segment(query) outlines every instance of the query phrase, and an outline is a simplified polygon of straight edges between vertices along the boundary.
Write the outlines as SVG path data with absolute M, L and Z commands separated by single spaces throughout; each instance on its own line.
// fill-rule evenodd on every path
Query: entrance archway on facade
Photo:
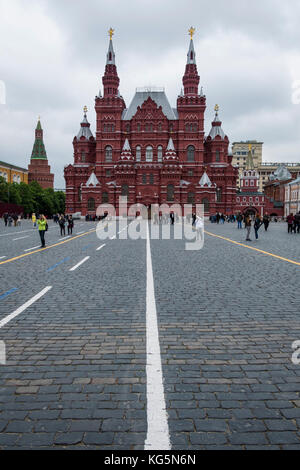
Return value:
M 249 207 L 245 209 L 243 213 L 246 217 L 249 216 L 256 216 L 258 214 L 258 210 L 254 207 Z

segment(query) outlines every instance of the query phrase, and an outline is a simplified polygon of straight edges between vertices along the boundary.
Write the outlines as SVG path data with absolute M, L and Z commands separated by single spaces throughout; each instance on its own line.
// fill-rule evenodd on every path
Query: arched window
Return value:
M 139 122 L 137 125 L 137 132 L 140 132 L 141 130 L 141 125 Z
M 222 202 L 222 188 L 218 188 L 217 191 L 217 202 Z
M 158 131 L 161 132 L 162 130 L 162 125 L 160 122 L 158 125 Z
M 111 126 L 111 132 L 115 132 L 115 126 L 113 123 Z
M 82 162 L 85 162 L 86 160 L 85 152 L 82 152 L 81 159 Z
M 171 184 L 170 183 L 167 187 L 167 201 L 174 201 L 174 186 Z
M 102 195 L 102 203 L 104 203 L 104 204 L 109 202 L 109 196 L 107 192 L 103 192 Z
M 146 174 L 143 174 L 142 177 L 142 184 L 147 184 L 147 179 Z
M 107 126 L 105 123 L 103 126 L 103 132 L 105 132 L 106 134 L 107 130 Z
M 197 124 L 194 124 L 193 129 L 194 132 L 197 132 L 198 128 Z
M 136 148 L 136 160 L 137 162 L 141 161 L 141 148 L 142 147 L 138 146 Z
M 193 192 L 189 192 L 188 195 L 188 204 L 190 204 L 194 205 L 195 203 L 195 194 Z
M 127 124 L 126 127 L 126 132 L 129 133 L 130 131 L 130 124 Z
M 154 178 L 153 174 L 150 174 L 150 184 L 153 185 L 154 183 Z
M 186 122 L 185 127 L 186 132 L 189 132 L 189 124 L 187 123 Z
M 79 187 L 78 190 L 78 202 L 81 202 L 81 187 Z
M 151 146 L 147 146 L 146 151 L 146 161 L 148 162 L 152 162 L 153 160 L 153 148 Z
M 207 198 L 203 198 L 205 199 L 202 199 L 202 203 L 204 206 L 204 212 L 207 213 L 209 212 L 210 208 L 210 204 L 208 199 Z
M 111 146 L 107 146 L 105 149 L 105 161 L 108 162 L 112 162 L 112 150 L 113 150 Z
M 173 124 L 171 124 L 170 127 L 170 132 L 173 132 Z
M 216 162 L 220 162 L 220 152 L 218 149 L 216 152 Z
M 158 158 L 158 162 L 162 162 L 163 156 L 163 148 L 162 146 L 158 146 L 158 154 L 157 152 Z
M 88 211 L 94 211 L 95 209 L 95 202 L 94 198 L 89 198 L 88 201 Z
M 122 187 L 121 191 L 121 195 L 124 197 L 129 196 L 129 186 L 127 184 L 123 184 Z
M 191 145 L 187 149 L 187 161 L 190 162 L 194 162 L 195 160 L 195 147 Z

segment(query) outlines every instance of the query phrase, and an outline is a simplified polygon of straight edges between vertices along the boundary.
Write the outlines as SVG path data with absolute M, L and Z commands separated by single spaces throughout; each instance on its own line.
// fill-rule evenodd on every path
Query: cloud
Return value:
M 254 139 L 265 142 L 264 158 L 269 161 L 299 161 L 300 135 L 300 106 L 292 104 L 292 83 L 300 78 L 300 55 L 296 47 L 300 42 L 300 31 L 297 24 L 300 13 L 300 3 L 296 0 L 283 3 L 278 0 L 262 0 L 250 5 L 248 0 L 217 0 L 213 2 L 190 0 L 183 2 L 176 0 L 132 0 L 128 3 L 121 0 L 87 0 L 83 3 L 78 0 L 18 0 L 10 2 L 0 0 L 1 27 L 0 31 L 1 79 L 5 83 L 7 105 L 0 105 L 0 141 L 1 159 L 26 167 L 31 155 L 37 118 L 41 114 L 48 159 L 55 174 L 55 187 L 64 187 L 63 167 L 73 161 L 72 139 L 79 129 L 83 106 L 88 105 L 92 130 L 95 131 L 94 98 L 100 87 L 105 65 L 109 26 L 115 27 L 114 45 L 118 70 L 121 81 L 120 89 L 128 107 L 136 87 L 150 84 L 164 87 L 173 108 L 181 88 L 188 47 L 187 29 L 193 24 L 196 28 L 195 44 L 198 68 L 207 99 L 207 106 L 205 127 L 208 133 L 214 115 L 213 107 L 218 102 L 224 130 L 231 141 Z

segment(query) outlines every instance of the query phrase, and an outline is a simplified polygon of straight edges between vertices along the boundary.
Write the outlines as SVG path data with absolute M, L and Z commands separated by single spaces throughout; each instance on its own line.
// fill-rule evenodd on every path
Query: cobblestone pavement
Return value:
M 53 286 L 50 291 L 0 329 L 0 340 L 5 341 L 7 352 L 7 364 L 0 366 L 0 449 L 59 448 L 74 449 L 143 449 L 147 433 L 146 320 L 146 240 L 98 240 L 92 230 L 96 224 L 77 223 L 74 233 L 84 232 L 78 238 L 44 251 L 1 265 L 0 322 L 47 286 Z M 206 234 L 204 250 L 187 252 L 182 240 L 151 240 L 151 248 L 166 405 L 172 449 L 300 449 L 300 367 L 292 364 L 292 342 L 300 339 L 299 266 Z M 288 235 L 285 224 L 271 224 L 268 234 L 261 229 L 259 240 L 245 243 L 245 230 L 238 231 L 234 224 L 218 225 L 206 224 L 206 231 L 300 263 L 300 235 Z M 22 254 L 28 249 L 39 245 L 38 234 L 25 221 L 21 228 L 0 228 L 0 257 L 5 256 L 0 262 Z M 59 230 L 50 223 L 47 245 L 59 243 Z M 88 260 L 73 272 L 68 271 L 88 255 Z

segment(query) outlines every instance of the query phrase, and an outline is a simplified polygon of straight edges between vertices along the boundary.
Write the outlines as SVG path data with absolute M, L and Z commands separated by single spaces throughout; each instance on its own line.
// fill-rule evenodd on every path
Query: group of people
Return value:
M 294 215 L 292 212 L 287 218 L 288 229 L 288 233 L 300 233 L 300 210 L 298 213 Z
M 5 227 L 9 226 L 10 228 L 13 224 L 15 227 L 20 226 L 21 226 L 21 222 L 22 216 L 15 213 L 11 214 L 6 212 L 6 213 L 3 214 L 4 224 L 5 222 Z
M 72 215 L 56 214 L 53 217 L 54 222 L 59 225 L 60 229 L 60 233 L 62 237 L 66 235 L 66 231 L 65 228 L 67 224 L 68 234 L 68 235 L 72 235 L 73 234 L 74 222 Z

